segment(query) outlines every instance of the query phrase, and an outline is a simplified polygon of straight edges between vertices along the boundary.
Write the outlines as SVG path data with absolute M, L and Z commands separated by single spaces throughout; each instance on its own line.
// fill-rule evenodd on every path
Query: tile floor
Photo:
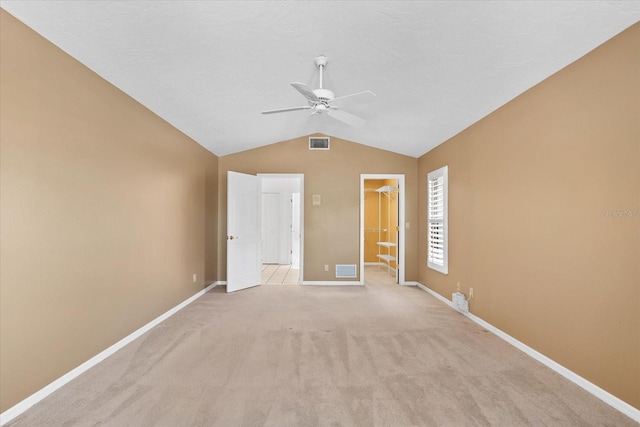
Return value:
M 262 269 L 262 284 L 269 285 L 297 285 L 299 282 L 299 270 L 291 268 L 291 265 L 263 264 Z M 365 266 L 365 275 L 367 279 L 372 279 L 379 283 L 395 284 L 396 280 L 395 276 L 389 274 L 386 269 L 376 266 Z
M 299 278 L 299 270 L 291 268 L 291 265 L 262 264 L 262 284 L 269 285 L 297 285 Z

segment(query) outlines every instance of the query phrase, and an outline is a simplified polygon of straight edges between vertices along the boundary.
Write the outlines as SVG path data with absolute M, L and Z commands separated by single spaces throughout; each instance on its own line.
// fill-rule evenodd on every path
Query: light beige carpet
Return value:
M 14 426 L 462 426 L 632 426 L 636 423 L 480 327 L 420 289 L 389 284 L 374 268 L 365 286 L 262 286 L 226 295 L 223 287 L 216 288 L 113 356 L 98 365 L 8 424 Z

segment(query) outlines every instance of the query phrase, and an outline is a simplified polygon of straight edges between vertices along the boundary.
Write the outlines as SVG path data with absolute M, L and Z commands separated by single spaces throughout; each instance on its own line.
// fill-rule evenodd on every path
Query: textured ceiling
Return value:
M 347 1 L 49 1 L 0 1 L 0 6 L 215 154 L 224 155 L 304 135 L 319 132 L 411 156 L 418 157 L 459 132 L 633 24 L 640 20 L 640 1 L 425 1 L 421 2 Z M 324 73 L 324 85 L 339 96 L 369 89 L 377 94 L 374 104 L 352 106 L 346 110 L 368 120 L 362 128 L 353 128 L 325 115 L 310 116 L 308 110 L 262 116 L 263 110 L 305 105 L 305 99 L 288 84 L 297 81 L 317 88 L 318 71 L 312 60 L 322 53 L 330 59 Z

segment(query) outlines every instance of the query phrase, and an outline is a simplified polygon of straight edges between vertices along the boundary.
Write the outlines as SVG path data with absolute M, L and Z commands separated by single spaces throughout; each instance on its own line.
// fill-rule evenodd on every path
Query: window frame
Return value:
M 446 165 L 427 174 L 427 266 L 432 269 L 446 275 L 448 274 L 448 233 L 449 229 L 448 224 L 448 165 Z M 433 195 L 431 182 L 439 179 L 442 178 L 442 190 L 443 200 L 442 215 L 437 217 L 432 217 L 432 212 L 431 199 Z M 436 258 L 433 255 L 432 236 L 431 232 L 432 228 L 432 224 L 442 224 L 442 244 L 443 248 L 442 259 L 442 264 L 432 261 Z

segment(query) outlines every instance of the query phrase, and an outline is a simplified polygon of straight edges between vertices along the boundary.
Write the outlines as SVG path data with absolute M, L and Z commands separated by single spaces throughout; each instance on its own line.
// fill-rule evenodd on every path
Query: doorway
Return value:
M 361 178 L 360 235 L 361 239 L 360 250 L 360 262 L 361 276 L 364 282 L 386 284 L 404 284 L 405 223 L 404 200 L 404 175 L 362 174 Z
M 302 261 L 303 243 L 303 202 L 303 175 L 293 174 L 258 174 L 262 182 L 262 283 L 268 285 L 297 284 L 301 283 L 303 268 Z

